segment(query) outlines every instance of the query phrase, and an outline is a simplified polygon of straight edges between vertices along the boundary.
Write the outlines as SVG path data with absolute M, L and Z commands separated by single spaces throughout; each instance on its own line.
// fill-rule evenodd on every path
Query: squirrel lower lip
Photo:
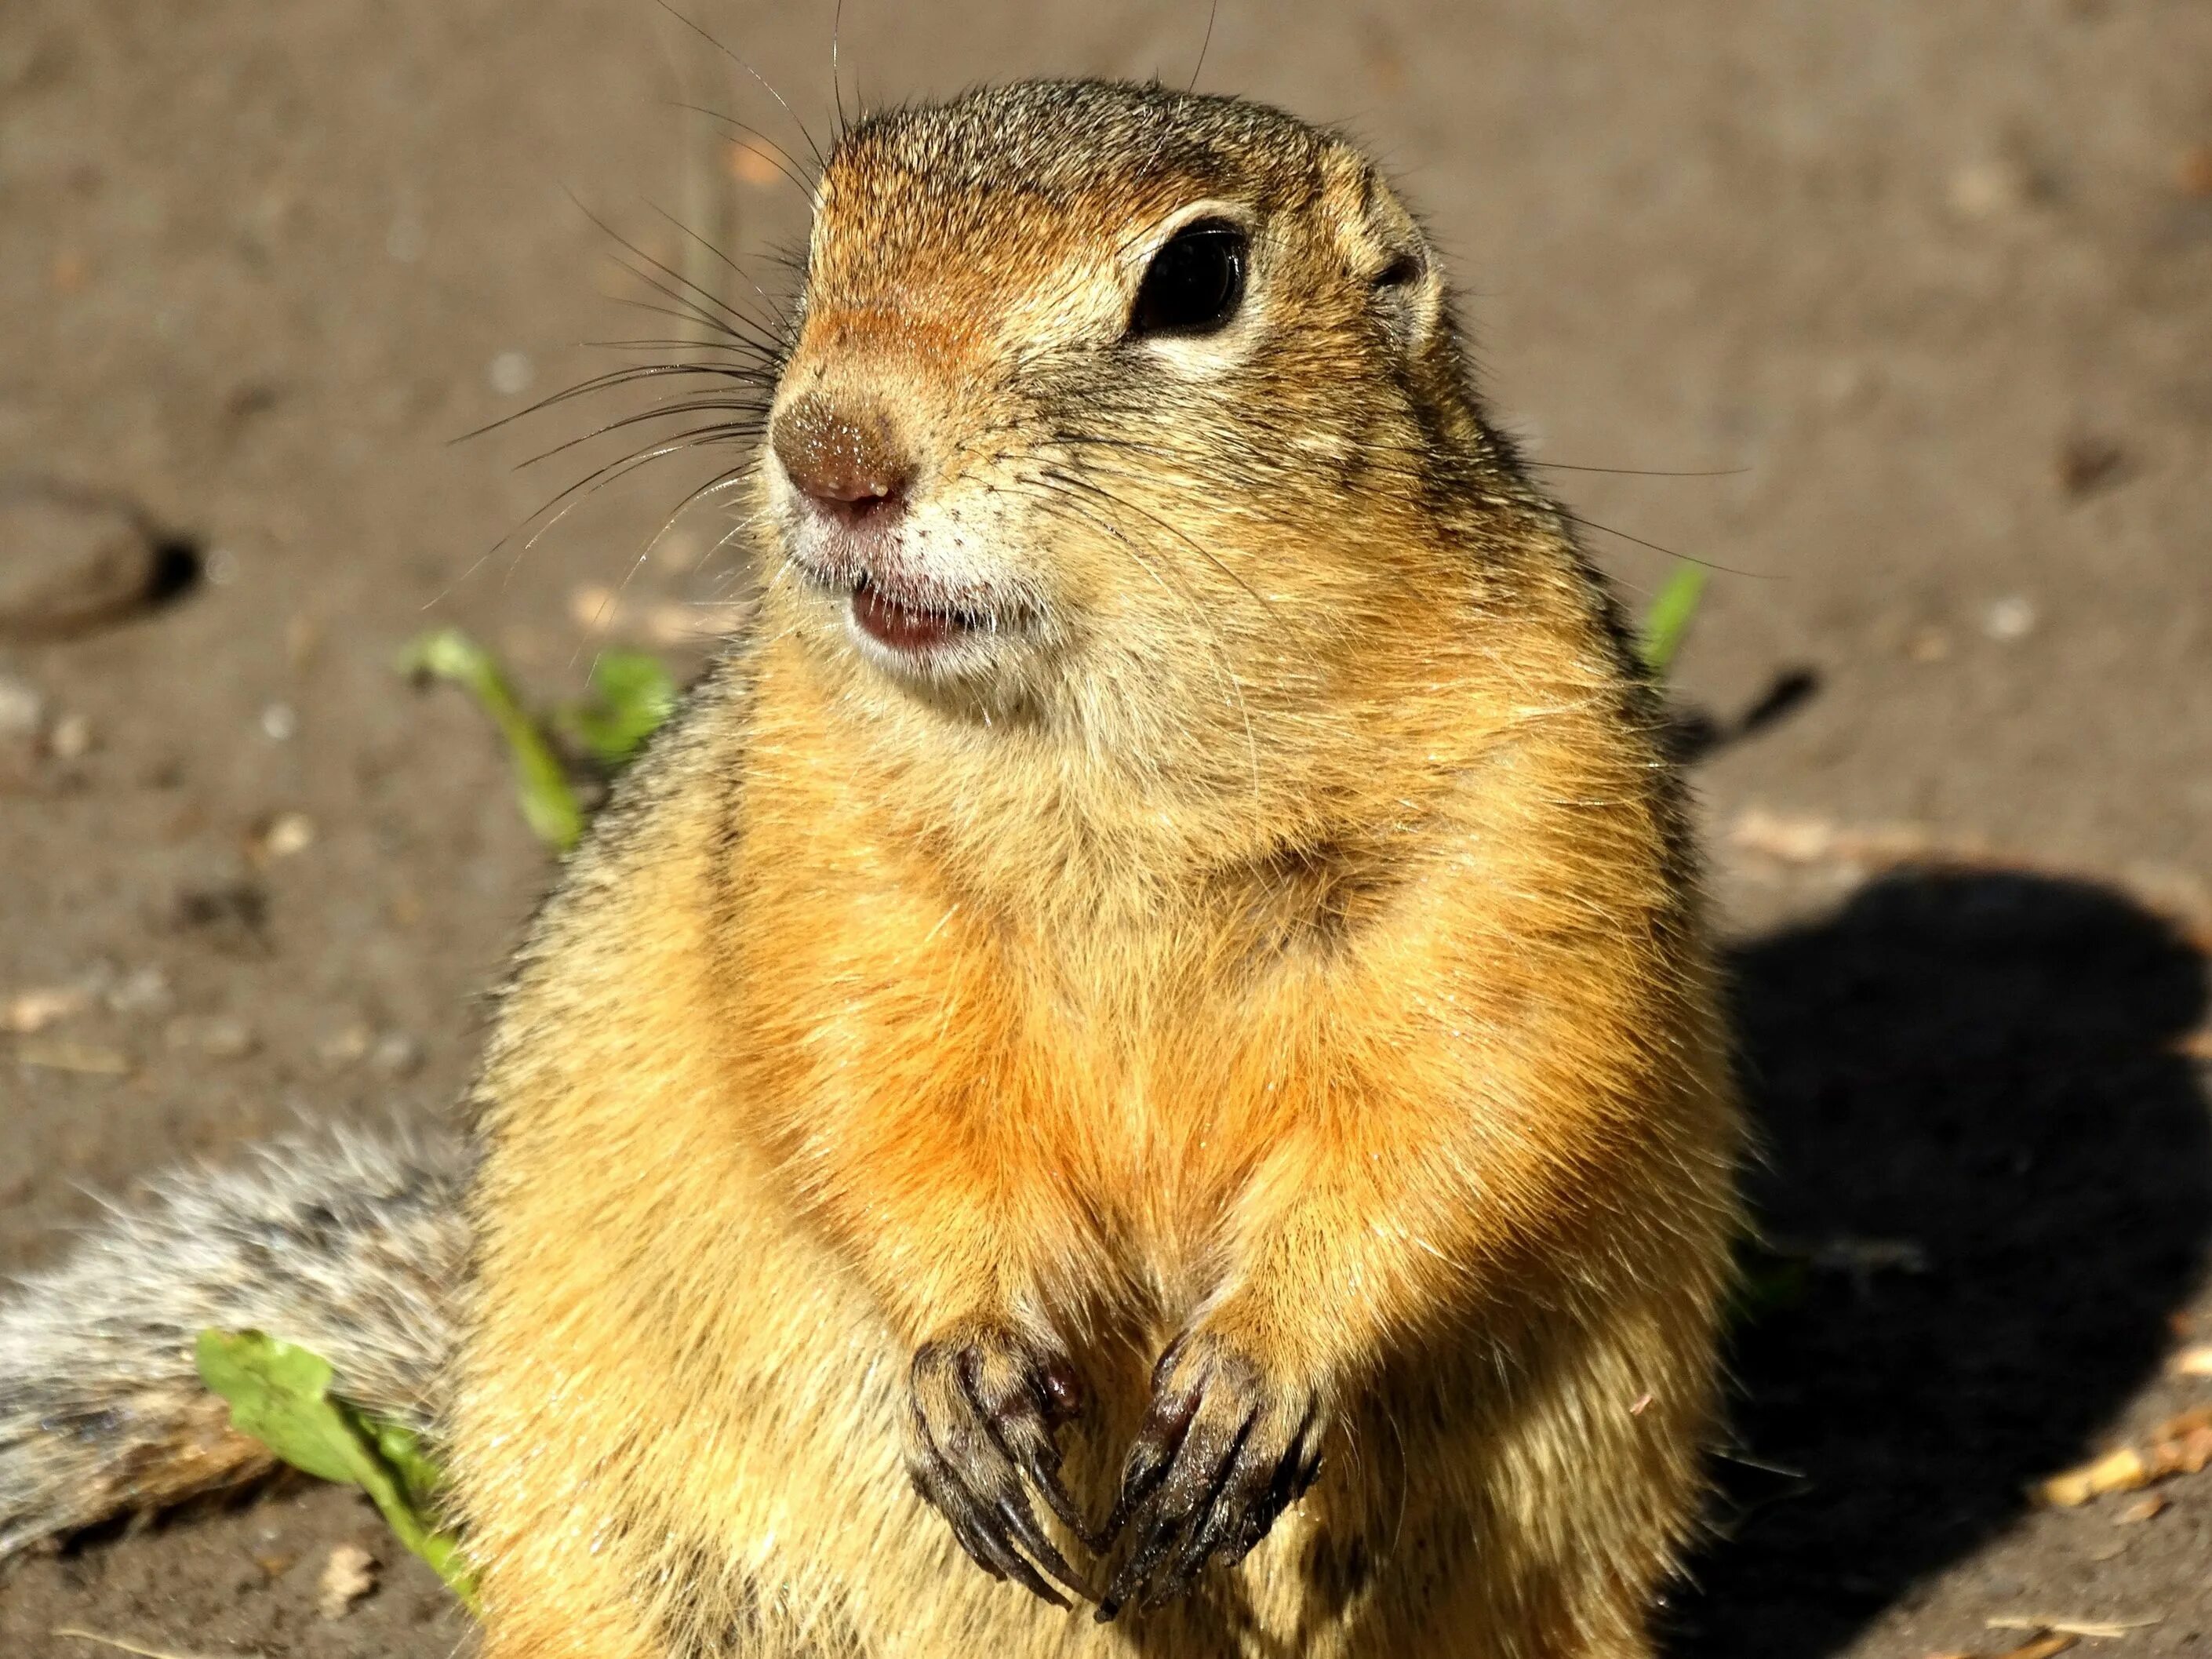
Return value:
M 891 601 L 865 582 L 854 589 L 851 603 L 854 619 L 866 634 L 885 646 L 899 651 L 917 652 L 927 650 L 968 631 L 973 625 L 962 617 L 947 613 L 915 610 Z

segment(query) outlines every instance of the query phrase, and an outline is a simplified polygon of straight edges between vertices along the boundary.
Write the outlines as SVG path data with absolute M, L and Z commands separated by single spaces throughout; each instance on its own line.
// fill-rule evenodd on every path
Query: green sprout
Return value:
M 308 1350 L 257 1331 L 233 1333 L 210 1328 L 198 1334 L 195 1352 L 198 1370 L 208 1388 L 230 1403 L 233 1428 L 263 1444 L 281 1461 L 319 1479 L 359 1486 L 368 1495 L 403 1545 L 429 1565 L 471 1612 L 482 1611 L 476 1584 L 456 1535 L 440 1527 L 434 1518 L 442 1476 L 412 1431 L 354 1408 L 327 1393 L 334 1374 L 328 1362 Z
M 1638 647 L 1644 665 L 1656 680 L 1664 682 L 1698 609 L 1709 574 L 1703 566 L 1680 563 L 1665 581 L 1645 614 Z
M 519 805 L 532 831 L 557 853 L 570 850 L 580 837 L 586 815 L 553 735 L 556 732 L 599 769 L 611 769 L 628 761 L 672 712 L 678 697 L 673 682 L 658 658 L 641 652 L 611 650 L 601 653 L 592 670 L 586 698 L 556 709 L 544 722 L 526 710 L 498 660 L 488 649 L 457 629 L 429 631 L 410 642 L 398 659 L 400 672 L 453 682 L 468 692 L 489 717 L 506 744 L 515 776 Z

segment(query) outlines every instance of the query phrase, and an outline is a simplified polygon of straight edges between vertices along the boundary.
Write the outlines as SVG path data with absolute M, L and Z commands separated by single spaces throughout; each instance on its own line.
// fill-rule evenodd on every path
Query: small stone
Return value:
M 94 732 L 89 719 L 81 713 L 70 713 L 58 718 L 48 735 L 46 742 L 48 751 L 56 758 L 65 761 L 76 760 L 88 753 L 94 745 Z
M 535 368 L 530 357 L 520 350 L 507 350 L 492 358 L 487 371 L 489 381 L 493 390 L 501 396 L 514 397 L 526 392 L 534 381 Z
M 0 676 L 0 739 L 36 738 L 44 725 L 46 703 L 43 693 L 24 681 Z
M 2168 1507 L 2169 1500 L 2161 1494 L 2151 1493 L 2130 1502 L 2113 1516 L 2115 1525 L 2129 1525 L 2138 1524 L 2154 1519 Z
M 413 1075 L 421 1069 L 427 1057 L 425 1047 L 419 1039 L 403 1033 L 389 1033 L 376 1041 L 370 1054 L 370 1062 L 376 1070 L 390 1077 L 403 1078 Z
M 377 1560 L 370 1553 L 356 1545 L 341 1544 L 332 1549 L 318 1582 L 318 1609 L 323 1619 L 334 1620 L 343 1617 L 356 1602 L 370 1594 L 376 1587 Z
M 1989 605 L 1983 617 L 1984 631 L 1990 640 L 2006 643 L 2014 642 L 2026 637 L 2033 630 L 2039 619 L 2036 608 L 2031 600 L 2023 596 L 2014 595 L 1999 599 Z
M 299 723 L 297 712 L 289 704 L 281 702 L 270 703 L 261 712 L 258 723 L 264 736 L 273 742 L 286 742 L 297 733 Z
M 81 987 L 52 987 L 23 991 L 0 1003 L 0 1030 L 19 1035 L 36 1034 L 64 1019 L 76 1016 L 90 1007 L 93 999 L 89 991 Z
M 213 1059 L 234 1060 L 251 1054 L 258 1046 L 258 1036 L 243 1019 L 229 1015 L 181 1016 L 170 1021 L 164 1030 L 165 1042 L 170 1048 L 197 1052 Z
M 259 824 L 248 837 L 247 854 L 257 862 L 264 864 L 292 856 L 313 845 L 316 838 L 316 827 L 312 818 L 299 811 L 283 811 L 274 815 Z

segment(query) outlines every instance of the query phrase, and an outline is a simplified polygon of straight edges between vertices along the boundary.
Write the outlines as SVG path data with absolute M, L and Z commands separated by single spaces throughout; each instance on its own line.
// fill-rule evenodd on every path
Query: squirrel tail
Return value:
M 143 1512 L 258 1479 L 274 1466 L 266 1449 L 229 1428 L 228 1404 L 204 1388 L 193 1353 L 201 1328 L 258 1329 L 310 1348 L 332 1364 L 335 1393 L 362 1407 L 424 1432 L 436 1429 L 470 1247 L 462 1203 L 469 1160 L 458 1139 L 370 1139 L 341 1132 L 272 1143 L 240 1170 L 195 1170 L 167 1176 L 97 1224 L 58 1265 L 24 1277 L 0 1302 L 0 1556 L 127 1511 Z

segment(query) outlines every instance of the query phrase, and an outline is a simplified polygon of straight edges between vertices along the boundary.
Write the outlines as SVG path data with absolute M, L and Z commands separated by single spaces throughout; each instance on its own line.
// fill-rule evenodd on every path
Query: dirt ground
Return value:
M 2212 9 L 2197 0 L 1840 0 L 1825 6 L 1538 0 L 1354 5 L 1223 0 L 1200 81 L 1352 125 L 1389 158 L 1449 249 L 1492 392 L 1593 530 L 1593 545 L 1632 592 L 1649 592 L 1674 549 L 1717 567 L 1678 679 L 1709 752 L 1698 766 L 1768 1160 L 1755 1181 L 1767 1226 L 1802 1284 L 1746 1325 L 1714 1540 L 1663 1614 L 1674 1652 L 1748 1659 L 1911 1659 L 2023 1642 L 1985 1621 L 2015 1615 L 2139 1625 L 2094 1647 L 2124 1659 L 2212 1650 L 2212 1472 L 2170 1482 L 2154 1518 L 2118 1524 L 2127 1499 L 2036 1510 L 2024 1484 L 2212 1399 L 2212 1382 L 2167 1373 L 2177 1345 L 2212 1340 Z M 592 653 L 590 588 L 628 581 L 615 629 L 690 672 L 702 647 L 672 637 L 727 580 L 692 526 L 640 562 L 678 477 L 605 491 L 524 555 L 486 552 L 576 470 L 512 465 L 584 427 L 578 412 L 461 446 L 453 437 L 606 364 L 577 342 L 660 329 L 621 309 L 610 227 L 678 264 L 686 246 L 652 204 L 752 250 L 798 232 L 795 195 L 673 105 L 709 100 L 798 147 L 768 94 L 646 0 L 8 1 L 0 18 L 0 523 L 40 479 L 126 498 L 175 544 L 169 604 L 67 638 L 0 641 L 0 994 L 87 988 L 91 1005 L 0 1049 L 0 1269 L 51 1260 L 103 1188 L 301 1122 L 434 1116 L 465 1075 L 489 981 L 547 874 L 484 722 L 454 694 L 410 690 L 392 659 L 427 624 L 460 623 L 499 648 L 533 697 L 573 693 Z M 69 1626 L 189 1652 L 368 1659 L 450 1651 L 466 1626 L 355 1498 L 307 1488 L 0 1569 L 0 1652 L 94 1659 Z M 846 90 L 877 102 L 1025 72 L 1189 77 L 1206 24 L 1202 5 L 848 3 L 839 50 Z M 699 3 L 698 15 L 819 130 L 829 119 L 832 6 Z M 342 1541 L 383 1558 L 383 1587 L 336 1620 L 314 1613 L 314 1581 Z M 0 607 L 34 558 L 0 546 Z M 1890 868 L 1914 844 L 1978 855 Z

